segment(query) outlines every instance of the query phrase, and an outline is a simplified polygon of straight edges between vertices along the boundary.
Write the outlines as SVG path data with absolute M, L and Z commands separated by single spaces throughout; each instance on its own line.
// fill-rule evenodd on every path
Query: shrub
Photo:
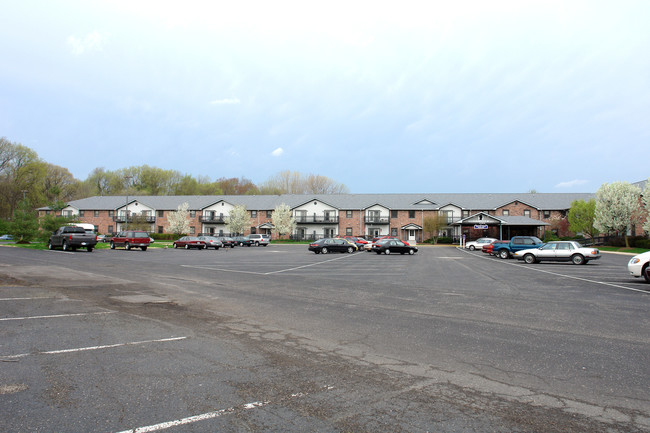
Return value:
M 439 237 L 438 239 L 438 243 L 441 244 L 451 244 L 453 243 L 453 239 L 450 237 Z

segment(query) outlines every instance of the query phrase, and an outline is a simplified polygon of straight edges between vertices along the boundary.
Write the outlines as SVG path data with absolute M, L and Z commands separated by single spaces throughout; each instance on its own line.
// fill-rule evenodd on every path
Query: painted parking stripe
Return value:
M 16 317 L 4 318 L 0 318 L 0 321 L 13 321 L 21 320 L 44 319 L 59 318 L 70 317 L 74 317 L 92 315 L 108 314 L 112 314 L 115 312 L 94 312 L 92 313 L 76 313 L 68 314 L 52 315 L 34 316 Z
M 119 343 L 107 345 L 94 346 L 77 348 L 46 351 L 5 356 L 0 357 L 4 359 L 12 359 L 21 358 L 32 355 L 51 355 L 82 352 L 96 350 L 129 346 L 133 346 L 154 343 L 158 343 L 176 341 L 187 339 L 188 337 L 185 336 L 181 337 L 175 337 L 159 339 L 138 341 L 133 342 Z
M 0 301 L 12 301 L 27 300 L 31 300 L 50 299 L 58 299 L 54 297 L 15 297 L 13 298 L 0 298 Z
M 587 282 L 608 286 L 641 293 L 648 295 L 650 295 L 650 291 L 646 290 L 632 288 L 612 283 L 585 278 L 562 274 L 542 269 L 539 269 L 529 265 L 524 265 L 516 263 L 511 263 L 501 259 L 497 262 L 503 264 L 517 267 L 548 274 L 577 280 Z M 491 257 L 484 257 L 473 254 L 473 256 L 478 257 L 485 260 L 495 260 Z M 469 251 L 465 253 L 470 254 Z
M 168 429 L 173 427 L 195 423 L 201 421 L 218 418 L 222 416 L 259 408 L 266 406 L 273 402 L 268 401 L 264 401 L 260 402 L 253 402 L 231 407 L 202 414 L 179 419 L 147 426 L 139 427 L 119 432 L 117 433 L 145 433 Z M 289 398 L 300 398 L 310 395 L 307 393 L 300 392 L 291 394 Z M 332 386 L 324 386 L 322 390 L 330 390 L 335 388 Z

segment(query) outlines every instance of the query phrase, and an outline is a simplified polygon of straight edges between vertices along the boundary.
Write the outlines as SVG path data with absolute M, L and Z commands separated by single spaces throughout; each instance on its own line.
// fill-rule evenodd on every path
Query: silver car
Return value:
M 595 260 L 600 259 L 601 255 L 597 248 L 586 248 L 577 242 L 573 241 L 554 241 L 543 244 L 540 248 L 527 249 L 519 251 L 514 254 L 515 258 L 530 264 L 542 261 L 570 261 L 575 264 L 585 264 L 591 260 Z

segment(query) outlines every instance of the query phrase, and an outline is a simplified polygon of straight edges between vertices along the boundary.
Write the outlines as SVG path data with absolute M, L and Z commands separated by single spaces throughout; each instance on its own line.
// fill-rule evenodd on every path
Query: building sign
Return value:
M 486 224 L 475 224 L 474 227 L 474 229 L 488 229 L 488 225 Z

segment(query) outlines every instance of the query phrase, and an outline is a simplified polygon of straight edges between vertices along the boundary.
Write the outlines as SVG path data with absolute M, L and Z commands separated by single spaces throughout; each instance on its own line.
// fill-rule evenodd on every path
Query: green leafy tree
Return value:
M 640 205 L 640 198 L 641 192 L 639 188 L 627 182 L 615 182 L 611 184 L 604 183 L 596 193 L 595 226 L 598 230 L 604 233 L 610 233 L 615 232 L 623 234 L 627 248 L 629 248 L 628 230 L 630 230 L 634 222 L 633 219 L 634 215 L 638 213 Z
M 240 234 L 244 233 L 245 229 L 250 226 L 250 218 L 247 211 L 245 206 L 241 205 L 235 205 L 231 210 L 229 214 L 226 218 L 226 224 L 228 231 L 232 234 Z
M 595 222 L 596 200 L 592 199 L 588 201 L 582 200 L 576 200 L 572 202 L 568 215 L 569 229 L 573 232 L 578 233 L 582 233 L 590 237 L 592 240 L 599 234 L 599 230 L 595 226 Z
M 152 231 L 152 224 L 148 220 L 147 215 L 137 214 L 133 214 L 133 215 L 128 225 L 129 230 L 140 230 L 150 232 Z
M 20 208 L 15 211 L 10 230 L 11 234 L 20 242 L 28 242 L 38 237 L 39 233 L 39 223 L 37 213 L 32 208 L 30 204 L 27 200 L 23 200 L 20 205 Z
M 283 203 L 277 206 L 276 206 L 272 214 L 272 222 L 274 227 L 274 231 L 278 237 L 288 234 L 294 233 L 297 224 L 289 206 Z

